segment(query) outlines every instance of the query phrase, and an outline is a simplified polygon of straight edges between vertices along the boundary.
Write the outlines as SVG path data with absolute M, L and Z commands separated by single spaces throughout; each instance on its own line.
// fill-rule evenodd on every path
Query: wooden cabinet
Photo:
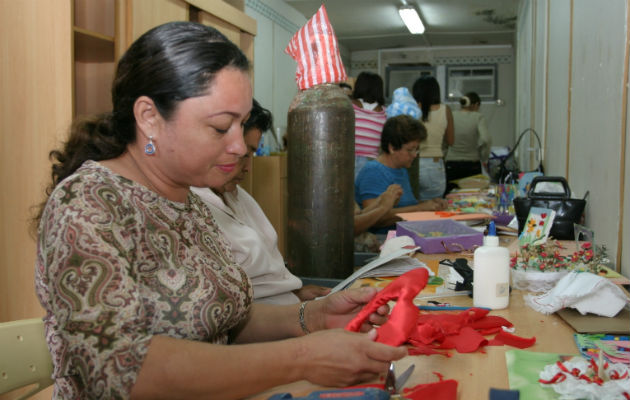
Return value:
M 284 155 L 278 155 L 254 157 L 251 171 L 246 177 L 241 186 L 254 197 L 275 229 L 278 235 L 278 246 L 283 257 L 286 256 L 286 245 L 287 241 L 286 237 L 288 218 L 287 162 L 287 157 L 285 153 Z
M 109 111 L 112 107 L 110 92 L 112 80 L 115 72 L 116 49 L 116 8 L 121 2 L 114 0 L 73 0 L 73 51 L 74 55 L 73 72 L 73 108 L 75 116 L 85 116 Z
M 243 13 L 244 7 L 244 1 L 240 0 L 225 1 L 217 0 L 186 0 L 191 6 L 191 11 L 190 20 L 214 27 L 226 36 L 229 40 L 238 45 L 252 63 L 252 69 L 253 71 L 254 49 L 253 40 L 256 33 L 257 27 L 256 21 Z
M 63 138 L 63 134 L 72 117 L 72 100 L 71 3 L 67 1 L 25 1 L 1 0 L 0 5 L 0 94 L 0 192 L 0 321 L 5 321 L 42 316 L 43 312 L 34 291 L 35 241 L 29 231 L 29 223 L 33 216 L 33 207 L 43 200 L 45 186 L 50 178 L 50 166 L 47 153 Z M 51 398 L 53 392 L 49 389 L 37 395 L 37 399 Z

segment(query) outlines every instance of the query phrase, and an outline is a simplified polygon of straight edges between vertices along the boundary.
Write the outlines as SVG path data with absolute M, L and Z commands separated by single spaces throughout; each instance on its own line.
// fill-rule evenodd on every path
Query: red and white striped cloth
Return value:
M 385 111 L 372 111 L 360 108 L 353 103 L 353 107 L 355 114 L 355 155 L 373 158 L 378 157 L 380 145 L 380 141 L 382 129 L 387 118 Z
M 345 81 L 347 77 L 339 52 L 338 43 L 332 27 L 329 21 L 325 7 L 322 5 L 317 12 L 292 38 L 285 50 L 297 63 L 296 81 L 300 90 L 304 90 L 316 85 L 326 83 L 333 83 Z

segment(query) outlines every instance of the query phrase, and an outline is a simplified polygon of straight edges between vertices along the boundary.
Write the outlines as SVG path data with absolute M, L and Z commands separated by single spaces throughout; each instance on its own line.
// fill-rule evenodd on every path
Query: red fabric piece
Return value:
M 502 326 L 511 327 L 514 325 L 504 318 L 499 316 L 494 316 L 488 315 L 480 319 L 473 321 L 469 324 L 470 327 L 477 330 L 482 329 L 500 328 Z
M 407 388 L 403 389 L 403 396 L 412 400 L 457 400 L 457 389 L 458 381 L 451 379 L 448 380 L 443 380 L 438 382 L 418 385 L 412 388 Z
M 408 348 L 408 354 L 411 355 L 429 355 L 436 354 L 445 355 L 450 357 L 449 353 L 439 352 L 435 350 L 431 347 L 423 344 L 414 344 L 414 346 Z
M 439 373 L 433 372 L 441 380 L 437 382 L 417 385 L 411 388 L 403 388 L 403 393 L 406 398 L 413 400 L 456 400 L 457 396 L 457 388 L 458 382 L 455 380 L 443 380 L 443 376 Z M 384 389 L 384 384 L 365 384 L 348 387 L 344 389 L 360 389 L 371 388 Z
M 381 343 L 397 346 L 406 342 L 411 332 L 417 325 L 417 320 L 419 312 L 418 308 L 413 304 L 413 300 L 418 293 L 426 286 L 428 279 L 428 271 L 423 268 L 417 268 L 409 271 L 399 277 L 388 285 L 381 291 L 359 312 L 355 318 L 348 323 L 346 330 L 358 332 L 362 324 L 366 321 L 370 314 L 374 312 L 382 305 L 386 304 L 391 300 L 398 300 L 391 313 L 387 322 L 378 329 L 378 334 L 377 341 Z
M 412 331 L 410 341 L 414 341 L 426 344 L 430 344 L 436 342 L 440 343 L 439 348 L 454 348 L 455 346 L 449 343 L 444 344 L 444 340 L 449 336 L 458 334 L 463 327 L 472 325 L 495 329 L 499 329 L 503 325 L 512 325 L 510 322 L 500 317 L 492 318 L 486 315 L 490 310 L 472 308 L 457 314 L 449 313 L 422 313 L 418 318 L 418 324 L 415 330 Z
M 479 332 L 480 334 L 485 336 L 488 335 L 495 334 L 502 330 L 502 328 L 501 327 L 497 327 L 495 328 L 487 329 L 483 329 L 479 330 Z
M 455 349 L 462 354 L 479 350 L 483 353 L 483 345 L 508 345 L 523 349 L 532 346 L 535 342 L 535 337 L 529 339 L 516 336 L 502 330 L 501 326 L 512 327 L 512 323 L 502 317 L 488 315 L 489 310 L 474 307 L 459 313 L 445 312 L 437 313 L 433 312 L 421 313 L 413 302 L 416 295 L 427 285 L 428 273 L 424 268 L 417 268 L 404 274 L 389 284 L 368 303 L 346 327 L 347 330 L 358 332 L 371 313 L 392 300 L 397 300 L 387 322 L 378 328 L 377 342 L 397 346 L 407 343 L 415 346 L 407 351 L 413 355 L 422 354 L 426 355 L 439 354 L 451 356 L 448 352 L 439 352 L 435 349 Z M 483 336 L 499 332 L 489 343 Z
M 495 336 L 496 337 L 487 344 L 492 345 L 500 345 L 507 344 L 507 345 L 521 349 L 525 349 L 534 345 L 536 341 L 536 337 L 529 338 L 525 338 L 514 335 L 509 333 L 502 330 Z
M 561 382 L 565 380 L 566 380 L 566 376 L 563 372 L 558 372 L 549 380 L 539 379 L 538 381 L 543 384 L 553 384 Z
M 463 327 L 459 333 L 459 334 L 446 337 L 442 345 L 452 346 L 448 348 L 455 348 L 460 353 L 468 353 L 476 351 L 480 347 L 484 346 L 489 342 L 484 337 L 475 330 L 469 327 Z

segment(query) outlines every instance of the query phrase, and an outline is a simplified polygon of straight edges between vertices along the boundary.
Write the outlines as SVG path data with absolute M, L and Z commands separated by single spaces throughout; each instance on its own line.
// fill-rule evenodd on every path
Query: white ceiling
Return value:
M 324 3 L 330 20 L 339 41 L 347 50 L 354 51 L 405 47 L 486 45 L 507 44 L 514 45 L 517 8 L 519 0 L 295 0 L 284 0 L 309 20 Z M 416 6 L 426 27 L 425 33 L 421 35 L 413 35 L 409 33 L 399 16 L 397 9 L 405 3 Z

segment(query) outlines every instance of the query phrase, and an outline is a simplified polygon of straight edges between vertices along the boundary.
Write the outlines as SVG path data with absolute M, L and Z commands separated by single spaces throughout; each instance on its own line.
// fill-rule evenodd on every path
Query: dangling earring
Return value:
M 145 154 L 150 155 L 151 155 L 155 154 L 156 148 L 152 140 L 152 136 L 149 136 L 149 143 L 146 144 L 144 150 Z

